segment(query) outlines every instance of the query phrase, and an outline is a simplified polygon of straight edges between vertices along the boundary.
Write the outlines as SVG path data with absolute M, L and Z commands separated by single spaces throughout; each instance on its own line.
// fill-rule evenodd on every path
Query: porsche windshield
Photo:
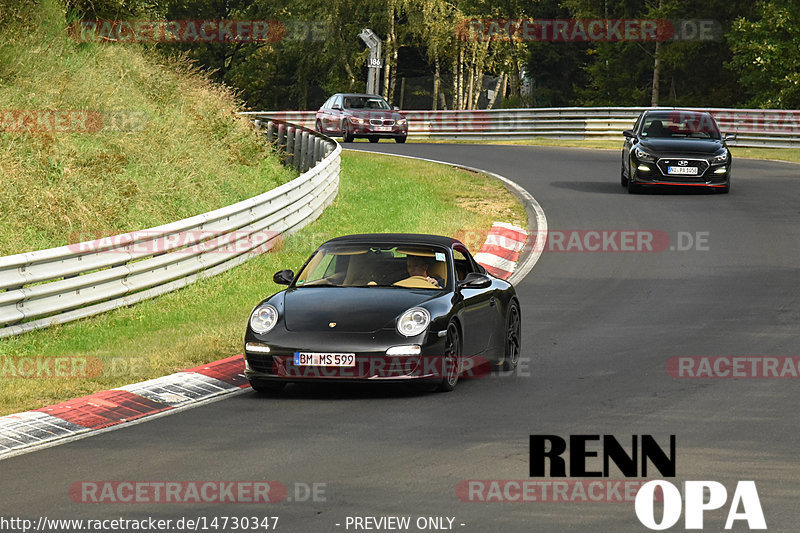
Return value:
M 298 275 L 294 283 L 296 287 L 315 286 L 358 287 L 399 287 L 436 290 L 443 290 L 447 285 L 448 273 L 446 257 L 444 249 L 421 245 L 395 245 L 362 243 L 356 244 L 342 244 L 325 245 L 317 250 L 307 264 Z

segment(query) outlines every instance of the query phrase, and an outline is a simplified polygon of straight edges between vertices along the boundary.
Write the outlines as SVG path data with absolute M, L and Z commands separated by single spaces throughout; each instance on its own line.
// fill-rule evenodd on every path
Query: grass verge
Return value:
M 467 236 L 465 243 L 474 251 L 483 241 L 493 221 L 506 221 L 526 226 L 525 210 L 501 183 L 484 176 L 432 163 L 357 152 L 344 152 L 339 196 L 317 221 L 286 240 L 281 250 L 259 256 L 228 272 L 167 295 L 95 317 L 0 341 L 0 415 L 39 407 L 93 392 L 160 376 L 239 353 L 245 324 L 252 307 L 266 296 L 282 288 L 272 283 L 272 273 L 283 268 L 297 268 L 321 242 L 339 235 L 367 232 L 417 232 Z M 99 373 L 97 377 L 76 376 L 57 378 L 35 375 L 26 379 L 15 377 L 22 370 L 36 369 L 37 361 L 51 362 L 64 356 L 88 363 L 85 369 L 88 374 Z
M 0 0 L 0 133 L 0 256 L 42 249 L 145 228 L 178 220 L 243 200 L 290 180 L 295 174 L 280 165 L 278 158 L 264 149 L 263 142 L 245 118 L 235 116 L 241 105 L 230 89 L 214 84 L 180 57 L 170 59 L 142 47 L 115 44 L 79 43 L 69 38 L 63 4 L 55 0 Z

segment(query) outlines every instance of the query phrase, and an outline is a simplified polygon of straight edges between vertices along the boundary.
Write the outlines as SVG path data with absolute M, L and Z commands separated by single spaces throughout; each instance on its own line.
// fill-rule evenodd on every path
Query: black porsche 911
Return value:
M 423 381 L 435 384 L 440 391 L 452 391 L 463 371 L 478 362 L 515 369 L 520 356 L 520 306 L 513 285 L 490 275 L 458 240 L 441 236 L 414 234 L 365 234 L 335 238 L 318 247 L 296 275 L 289 269 L 275 273 L 274 281 L 289 287 L 260 302 L 251 313 L 245 336 L 245 374 L 256 392 L 277 393 L 289 382 L 328 381 Z
M 637 120 L 633 129 L 624 131 L 625 140 L 622 151 L 621 184 L 632 194 L 646 187 L 662 186 L 703 187 L 726 193 L 730 191 L 731 155 L 725 141 L 735 140 L 735 134 L 722 135 L 711 113 L 676 109 L 670 110 L 657 109 L 644 111 Z

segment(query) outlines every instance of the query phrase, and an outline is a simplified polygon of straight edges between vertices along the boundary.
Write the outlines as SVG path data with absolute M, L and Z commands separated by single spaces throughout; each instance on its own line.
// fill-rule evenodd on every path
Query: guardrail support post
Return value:
M 301 154 L 302 144 L 302 137 L 300 133 L 296 131 L 295 134 L 295 141 L 293 147 L 293 165 L 296 170 L 300 171 L 302 164 Z
M 309 169 L 308 162 L 309 135 L 305 130 L 301 134 L 301 147 L 300 166 L 299 168 L 300 172 L 304 172 Z
M 283 152 L 283 160 L 285 166 L 292 166 L 294 161 L 294 153 L 296 141 L 296 129 L 292 126 L 287 126 L 287 140 L 285 144 L 282 148 Z
M 321 160 L 322 144 L 322 139 L 316 136 L 313 136 L 314 147 L 313 158 L 313 164 L 315 165 Z
M 279 153 L 285 149 L 286 141 L 286 128 L 284 124 L 277 124 L 277 149 Z

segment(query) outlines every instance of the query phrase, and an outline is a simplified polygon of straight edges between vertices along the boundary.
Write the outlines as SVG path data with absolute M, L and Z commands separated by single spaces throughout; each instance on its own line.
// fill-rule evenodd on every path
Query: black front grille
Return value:
M 657 165 L 662 174 L 672 179 L 681 179 L 692 180 L 703 176 L 710 165 L 708 161 L 704 159 L 676 158 L 663 158 L 658 160 Z M 668 172 L 668 167 L 697 167 L 697 174 L 672 174 Z
M 393 126 L 395 122 L 393 119 L 370 119 L 370 124 L 374 126 Z
M 264 373 L 274 373 L 273 368 L 273 357 L 270 355 L 261 355 L 247 354 L 247 360 L 248 364 L 253 371 Z

